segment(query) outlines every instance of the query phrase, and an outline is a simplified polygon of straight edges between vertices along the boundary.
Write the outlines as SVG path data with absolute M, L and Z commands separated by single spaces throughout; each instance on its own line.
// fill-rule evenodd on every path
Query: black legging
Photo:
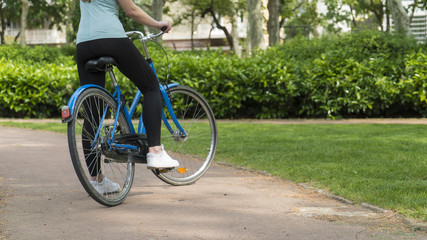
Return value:
M 137 86 L 144 96 L 143 107 L 143 120 L 146 130 L 149 147 L 160 145 L 161 118 L 162 102 L 158 83 L 155 75 L 150 66 L 136 47 L 128 38 L 110 38 L 106 39 L 101 39 L 84 42 L 78 44 L 76 49 L 77 53 L 77 64 L 80 82 L 81 85 L 90 84 L 95 84 L 105 88 L 105 72 L 92 72 L 86 71 L 84 66 L 88 60 L 103 56 L 111 56 L 117 60 L 119 70 Z M 88 165 L 92 162 L 95 156 L 85 151 Z M 85 130 L 89 133 L 95 132 L 88 124 L 84 124 Z M 100 169 L 89 169 L 92 176 L 96 176 Z M 90 143 L 83 141 L 83 149 L 91 149 L 87 148 Z

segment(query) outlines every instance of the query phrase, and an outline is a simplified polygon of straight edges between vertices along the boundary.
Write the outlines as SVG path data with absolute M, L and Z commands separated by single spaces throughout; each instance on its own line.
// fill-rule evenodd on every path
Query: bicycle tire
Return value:
M 185 185 L 192 184 L 205 174 L 212 162 L 216 151 L 217 143 L 217 128 L 214 115 L 210 107 L 207 102 L 198 92 L 191 88 L 182 86 L 177 86 L 169 89 L 170 93 L 173 111 L 181 125 L 187 133 L 187 137 L 180 136 L 180 132 L 167 114 L 166 115 L 168 122 L 173 129 L 173 134 L 168 130 L 164 124 L 162 124 L 162 141 L 168 154 L 179 162 L 180 166 L 169 171 L 153 170 L 154 174 L 163 181 L 172 185 Z
M 103 153 L 102 144 L 111 136 L 111 132 L 117 108 L 117 103 L 111 95 L 105 90 L 97 88 L 88 88 L 82 92 L 76 101 L 72 116 L 72 120 L 68 123 L 67 130 L 69 149 L 74 168 L 80 182 L 88 194 L 96 201 L 101 204 L 109 207 L 119 205 L 124 201 L 132 186 L 134 176 L 135 164 L 128 161 L 118 161 L 115 159 L 107 158 Z M 91 182 L 91 176 L 90 171 L 101 173 L 96 176 L 102 175 L 109 178 L 111 181 L 119 184 L 120 188 L 117 192 L 107 193 L 101 193 L 96 190 Z M 130 132 L 130 128 L 123 113 L 121 112 L 117 123 L 116 132 L 121 134 Z M 88 144 L 94 142 L 95 134 L 100 127 L 101 130 L 97 141 L 89 151 L 87 145 L 85 149 L 83 141 Z M 102 125 L 99 124 L 105 109 L 107 113 Z M 87 164 L 86 159 L 90 159 L 94 156 L 91 162 Z M 90 124 L 91 128 L 85 127 L 85 124 Z M 87 129 L 95 129 L 92 133 Z

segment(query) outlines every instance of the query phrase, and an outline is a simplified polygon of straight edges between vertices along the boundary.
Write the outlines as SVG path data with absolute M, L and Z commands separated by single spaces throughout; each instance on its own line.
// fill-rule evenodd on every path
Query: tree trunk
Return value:
M 262 1 L 260 0 L 247 0 L 248 8 L 248 14 L 249 26 L 251 45 L 251 49 L 253 50 L 258 48 L 263 49 L 265 49 L 265 44 L 263 36 L 263 31 L 262 24 L 263 18 L 261 10 Z
M 5 35 L 6 25 L 6 21 L 4 15 L 3 3 L 1 1 L 0 3 L 0 15 L 1 25 L 0 40 L 0 44 L 5 44 Z
M 193 9 L 191 16 L 191 49 L 194 50 L 194 31 L 195 25 L 194 27 L 195 23 L 194 25 L 195 17 L 195 12 Z
M 14 43 L 17 43 L 19 37 L 21 33 L 20 30 L 14 38 Z
M 269 14 L 269 18 L 267 22 L 267 29 L 269 36 L 269 46 L 272 46 L 278 43 L 280 43 L 280 33 L 279 22 L 279 18 L 281 14 L 282 8 L 280 0 L 269 0 L 267 6 Z
M 29 1 L 27 0 L 21 0 L 22 4 L 21 21 L 20 31 L 21 33 L 20 44 L 22 45 L 26 45 L 25 31 L 27 27 L 27 21 L 29 6 Z
M 385 8 L 386 22 L 386 30 L 384 31 L 389 32 L 390 32 L 390 14 L 388 1 L 390 0 L 386 0 Z
M 163 9 L 165 2 L 164 0 L 152 0 L 152 8 L 151 17 L 158 21 L 161 21 L 163 16 Z M 157 28 L 150 28 L 150 31 L 153 33 L 155 33 L 159 31 Z
M 410 33 L 409 23 L 409 19 L 405 10 L 402 5 L 402 0 L 388 0 L 389 8 L 392 18 L 395 30 L 395 31 L 403 33 L 407 35 L 411 34 Z
M 233 40 L 232 36 L 231 35 L 228 31 L 226 27 L 221 25 L 217 17 L 216 16 L 212 6 L 213 6 L 213 3 L 212 3 L 210 8 L 209 8 L 204 11 L 205 13 L 208 12 L 210 13 L 213 19 L 213 20 L 217 27 L 218 28 L 222 30 L 226 36 L 226 38 L 229 44 L 231 52 L 232 51 L 234 51 Z
M 373 12 L 376 19 L 379 27 L 380 27 L 381 31 L 384 31 L 383 23 L 384 11 L 384 7 L 381 1 L 378 3 L 380 6 L 381 7 L 376 7 L 373 1 L 374 0 L 370 0 L 370 5 L 372 10 L 371 11 Z
M 241 48 L 240 46 L 238 33 L 237 24 L 238 19 L 235 13 L 232 17 L 232 28 L 231 35 L 232 37 L 235 54 L 239 57 L 241 57 Z
M 247 38 L 246 39 L 246 44 L 245 42 L 246 46 L 245 57 L 249 57 L 250 56 L 251 48 L 251 37 L 249 23 L 249 19 L 248 22 L 246 25 L 246 34 Z M 246 19 L 248 19 L 248 14 L 245 14 Z

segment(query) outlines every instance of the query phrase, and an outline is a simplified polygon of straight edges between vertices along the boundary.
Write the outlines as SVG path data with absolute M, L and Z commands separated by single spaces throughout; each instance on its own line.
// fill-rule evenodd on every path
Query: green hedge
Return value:
M 182 52 L 168 51 L 170 72 L 169 82 L 175 82 L 192 87 L 202 93 L 209 102 L 217 118 L 278 118 L 301 117 L 390 117 L 427 116 L 427 88 L 426 84 L 427 68 L 427 54 L 423 45 L 418 44 L 413 40 L 402 36 L 376 32 L 355 32 L 357 33 L 323 37 L 319 39 L 295 39 L 279 46 L 253 53 L 250 58 L 241 58 L 219 51 L 204 51 Z M 65 104 L 74 89 L 78 88 L 78 78 L 73 57 L 74 48 L 23 47 L 13 46 L 0 46 L 0 81 L 1 85 L 0 100 L 1 117 L 59 117 L 59 106 Z M 151 51 L 161 82 L 167 78 L 166 58 L 158 47 L 151 47 Z M 117 72 L 118 78 L 125 93 L 132 96 L 135 92 L 133 84 Z
M 253 57 L 242 59 L 217 52 L 204 52 L 197 55 L 190 52 L 173 55 L 171 68 L 172 76 L 184 84 L 189 85 L 199 90 L 208 98 L 218 118 L 276 118 L 299 117 L 380 117 L 425 116 L 425 101 L 418 97 L 419 93 L 424 91 L 424 79 L 416 76 L 425 73 L 424 52 L 421 52 L 422 47 L 413 40 L 397 35 L 393 35 L 377 32 L 357 32 L 359 33 L 336 36 L 329 36 L 319 39 L 296 39 L 278 47 L 271 48 L 264 52 L 253 53 Z
M 31 64 L 23 62 L 18 62 L 2 59 L 0 62 L 0 107 L 1 117 L 16 117 L 20 118 L 27 117 L 33 117 L 42 118 L 59 116 L 59 107 L 65 104 L 78 84 L 78 78 L 76 68 L 72 65 L 65 66 L 51 63 L 39 64 Z

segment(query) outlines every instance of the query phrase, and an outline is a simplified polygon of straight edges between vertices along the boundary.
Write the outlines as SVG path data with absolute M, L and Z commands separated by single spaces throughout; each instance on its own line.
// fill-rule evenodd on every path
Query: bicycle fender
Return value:
M 179 85 L 178 83 L 170 83 L 172 84 L 168 84 L 167 87 L 170 88 L 175 87 Z
M 172 84 L 165 85 L 159 84 L 160 90 L 163 94 L 163 92 L 166 93 L 166 89 L 175 87 L 179 85 L 178 83 L 170 83 Z
M 72 118 L 73 115 L 75 104 L 77 100 L 81 93 L 90 88 L 98 88 L 106 92 L 111 95 L 111 94 L 102 87 L 94 84 L 87 84 L 80 87 L 73 93 L 68 102 L 67 105 L 70 111 L 70 117 L 66 119 L 63 119 L 62 123 L 66 123 L 72 120 L 73 116 Z

